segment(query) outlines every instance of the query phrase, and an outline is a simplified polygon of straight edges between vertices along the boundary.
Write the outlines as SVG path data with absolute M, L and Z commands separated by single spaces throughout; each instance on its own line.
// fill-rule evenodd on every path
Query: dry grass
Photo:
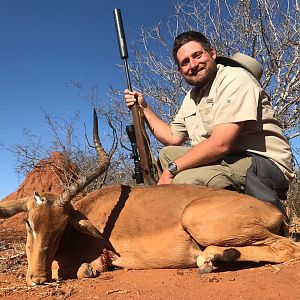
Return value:
M 27 264 L 25 249 L 26 240 L 24 235 L 12 229 L 6 228 L 0 230 L 0 272 L 14 272 L 18 270 L 22 266 L 26 266 Z
M 294 216 L 300 218 L 300 174 L 298 174 L 298 176 L 291 182 L 288 194 L 287 205 L 293 212 Z

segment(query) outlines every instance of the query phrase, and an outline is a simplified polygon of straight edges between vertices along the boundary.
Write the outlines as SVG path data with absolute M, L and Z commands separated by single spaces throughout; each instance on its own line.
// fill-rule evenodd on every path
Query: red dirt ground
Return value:
M 150 270 L 129 271 L 123 270 L 118 270 L 102 273 L 99 278 L 79 280 L 69 280 L 44 286 L 27 287 L 25 281 L 26 268 L 25 243 L 25 231 L 12 230 L 1 223 L 0 236 L 1 240 L 0 245 L 0 297 L 7 299 L 122 299 L 265 299 L 299 299 L 300 275 L 300 259 L 281 264 L 273 265 L 267 264 L 263 265 L 255 264 L 237 264 L 233 266 L 221 266 L 219 270 L 209 274 L 200 275 L 196 269 Z
M 300 260 L 295 260 L 281 264 L 274 265 L 266 264 L 253 264 L 239 263 L 228 265 L 222 265 L 212 273 L 203 275 L 199 274 L 197 269 L 147 270 L 132 271 L 118 270 L 102 273 L 98 278 L 81 280 L 69 280 L 36 287 L 27 287 L 25 282 L 26 266 L 25 244 L 26 236 L 22 213 L 6 220 L 0 220 L 0 297 L 7 299 L 122 299 L 251 299 L 278 299 L 285 300 L 300 299 Z M 48 174 L 41 179 L 40 174 L 46 174 L 39 169 L 38 176 L 35 169 L 30 173 L 18 190 L 7 197 L 6 201 L 29 195 L 35 190 L 40 191 L 60 191 L 59 181 Z

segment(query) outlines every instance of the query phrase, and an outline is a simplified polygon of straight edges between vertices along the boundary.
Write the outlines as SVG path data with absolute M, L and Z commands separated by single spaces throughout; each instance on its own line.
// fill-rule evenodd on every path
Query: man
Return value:
M 259 63 L 248 57 L 255 67 L 252 74 L 235 60 L 217 57 L 216 50 L 212 48 L 206 37 L 199 32 L 189 31 L 181 34 L 174 40 L 173 55 L 179 71 L 188 84 L 194 86 L 186 96 L 180 109 L 170 126 L 163 122 L 147 104 L 142 94 L 135 91 L 124 90 L 125 100 L 130 108 L 137 100 L 148 122 L 150 130 L 159 141 L 166 146 L 160 151 L 159 159 L 163 172 L 158 184 L 186 183 L 223 188 L 245 192 L 245 176 L 253 161 L 252 155 L 256 154 L 270 165 L 262 168 L 262 172 L 266 171 L 272 185 L 273 174 L 277 174 L 276 180 L 280 186 L 280 199 L 285 196 L 288 186 L 288 182 L 293 176 L 291 165 L 291 151 L 278 122 L 274 117 L 268 96 L 258 83 L 262 72 L 257 67 Z M 189 137 L 192 147 L 185 147 L 181 146 Z M 239 54 L 239 58 L 247 59 L 245 55 Z M 222 65 L 229 62 L 235 67 Z M 254 176 L 258 176 L 255 167 Z

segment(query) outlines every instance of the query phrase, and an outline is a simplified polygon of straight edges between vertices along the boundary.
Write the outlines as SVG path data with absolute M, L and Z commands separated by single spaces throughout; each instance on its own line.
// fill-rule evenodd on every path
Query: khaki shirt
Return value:
M 239 152 L 246 151 L 259 154 L 269 158 L 274 161 L 283 172 L 288 180 L 295 176 L 292 169 L 291 149 L 282 132 L 280 124 L 274 117 L 274 113 L 271 106 L 269 98 L 256 79 L 249 72 L 242 68 L 225 66 L 218 64 L 216 77 L 202 89 L 194 87 L 186 96 L 180 109 L 172 122 L 171 127 L 173 134 L 182 137 L 190 138 L 193 146 L 210 137 L 214 126 L 221 124 L 229 123 L 246 122 L 239 135 L 236 139 L 231 152 Z

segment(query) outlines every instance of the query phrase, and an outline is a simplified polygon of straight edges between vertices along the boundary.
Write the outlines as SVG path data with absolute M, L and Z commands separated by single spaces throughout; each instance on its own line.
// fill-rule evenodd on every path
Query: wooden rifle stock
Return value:
M 145 118 L 142 112 L 137 103 L 135 103 L 131 109 L 132 113 L 132 117 L 133 121 L 136 144 L 138 151 L 139 158 L 135 160 L 135 175 L 137 183 L 143 183 L 138 173 L 140 168 L 142 175 L 146 180 L 149 184 L 155 184 L 158 178 L 158 170 L 154 159 L 152 153 L 150 146 L 149 138 L 146 132 L 145 125 Z M 128 54 L 122 19 L 121 12 L 119 8 L 115 8 L 113 12 L 120 53 L 121 58 L 124 62 L 125 71 L 128 89 L 132 91 L 131 81 L 130 80 L 128 62 L 127 63 Z M 139 163 L 139 166 L 136 164 Z

